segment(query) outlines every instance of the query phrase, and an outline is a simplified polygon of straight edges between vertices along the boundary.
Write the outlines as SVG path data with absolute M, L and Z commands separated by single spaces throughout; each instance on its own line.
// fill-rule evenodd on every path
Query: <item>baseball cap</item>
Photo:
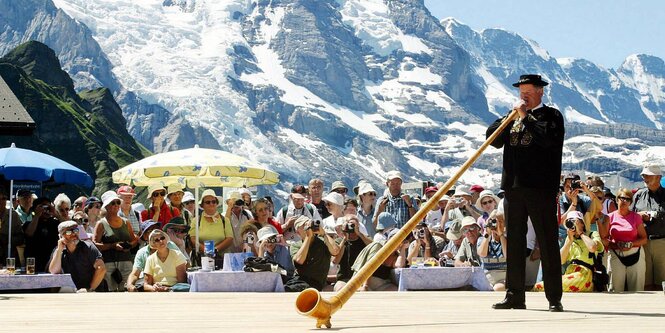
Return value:
M 437 192 L 438 190 L 439 189 L 435 186 L 429 186 L 431 187 L 427 187 L 424 192 L 426 194 L 432 192 Z
M 470 192 L 474 193 L 479 193 L 485 190 L 481 185 L 479 185 L 475 184 L 470 187 Z
M 127 185 L 122 185 L 124 186 L 119 187 L 116 192 L 119 195 L 127 195 L 136 196 L 135 191 L 132 187 Z
M 387 173 L 386 178 L 389 181 L 393 179 L 398 178 L 401 180 L 403 179 L 401 174 L 402 173 L 396 170 L 392 170 Z

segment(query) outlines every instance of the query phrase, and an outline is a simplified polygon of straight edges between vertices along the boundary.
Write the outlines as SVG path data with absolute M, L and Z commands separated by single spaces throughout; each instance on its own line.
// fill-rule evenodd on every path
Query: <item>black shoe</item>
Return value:
M 507 296 L 504 300 L 498 303 L 493 304 L 492 307 L 494 309 L 526 309 L 526 306 L 524 301 L 518 301 L 513 299 Z
M 554 303 L 550 303 L 549 308 L 549 312 L 564 312 L 563 306 L 562 306 L 561 302 L 558 302 Z

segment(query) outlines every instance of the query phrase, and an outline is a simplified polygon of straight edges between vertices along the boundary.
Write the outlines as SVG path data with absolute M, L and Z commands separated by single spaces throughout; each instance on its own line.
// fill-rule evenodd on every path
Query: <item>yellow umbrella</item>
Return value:
M 165 186 L 178 182 L 185 187 L 191 188 L 212 187 L 247 187 L 259 185 L 270 185 L 278 183 L 280 175 L 242 157 L 224 151 L 201 148 L 197 145 L 193 148 L 156 154 L 126 166 L 112 173 L 113 183 L 124 184 L 132 184 L 136 186 L 148 186 L 155 183 L 160 183 Z

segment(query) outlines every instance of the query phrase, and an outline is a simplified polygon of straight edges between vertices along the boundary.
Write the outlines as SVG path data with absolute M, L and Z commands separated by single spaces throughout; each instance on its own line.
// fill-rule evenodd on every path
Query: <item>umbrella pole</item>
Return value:
M 8 258 L 12 256 L 11 246 L 12 230 L 12 224 L 13 208 L 14 210 L 13 203 L 13 180 L 14 179 L 10 180 L 10 191 L 9 195 L 10 201 L 9 200 L 10 206 L 8 213 L 9 216 L 8 221 L 9 226 L 8 229 L 8 249 L 7 256 Z
M 199 211 L 199 207 L 197 207 L 196 207 L 194 216 L 195 218 L 195 235 L 196 241 L 195 246 L 196 252 L 198 255 L 199 243 L 199 217 L 198 219 Z M 196 203 L 197 206 L 199 205 L 199 189 L 198 184 L 194 189 L 195 193 L 195 197 Z

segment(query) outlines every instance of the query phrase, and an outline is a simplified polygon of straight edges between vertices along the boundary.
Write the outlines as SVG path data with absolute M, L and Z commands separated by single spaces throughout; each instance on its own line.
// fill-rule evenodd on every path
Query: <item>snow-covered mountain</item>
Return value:
M 663 163 L 662 147 L 651 143 L 665 142 L 661 129 L 665 118 L 665 72 L 662 59 L 642 55 L 632 56 L 617 70 L 605 69 L 582 59 L 554 59 L 535 42 L 514 33 L 498 29 L 475 31 L 452 18 L 440 21 L 429 13 L 422 0 L 118 0 L 53 0 L 56 6 L 88 31 L 110 64 L 104 75 L 114 78 L 121 87 L 183 119 L 194 128 L 211 133 L 222 148 L 251 158 L 281 173 L 287 182 L 305 182 L 315 175 L 329 181 L 341 178 L 350 186 L 363 177 L 378 185 L 386 171 L 399 168 L 411 179 L 444 180 L 483 143 L 486 125 L 507 111 L 517 99 L 512 83 L 523 73 L 540 73 L 552 83 L 547 90 L 546 103 L 559 107 L 569 124 L 565 166 L 605 174 L 618 174 L 630 179 L 647 159 Z M 480 183 L 490 187 L 498 185 L 500 151 L 491 148 L 463 178 L 463 182 Z M 136 121 L 130 133 L 144 143 L 155 132 L 140 132 L 142 125 Z M 137 109 L 128 105 L 124 115 L 130 120 L 139 119 Z M 80 74 L 75 83 L 81 87 L 92 81 Z M 141 120 L 152 115 L 150 109 L 142 108 Z M 177 133 L 160 133 L 165 140 Z

